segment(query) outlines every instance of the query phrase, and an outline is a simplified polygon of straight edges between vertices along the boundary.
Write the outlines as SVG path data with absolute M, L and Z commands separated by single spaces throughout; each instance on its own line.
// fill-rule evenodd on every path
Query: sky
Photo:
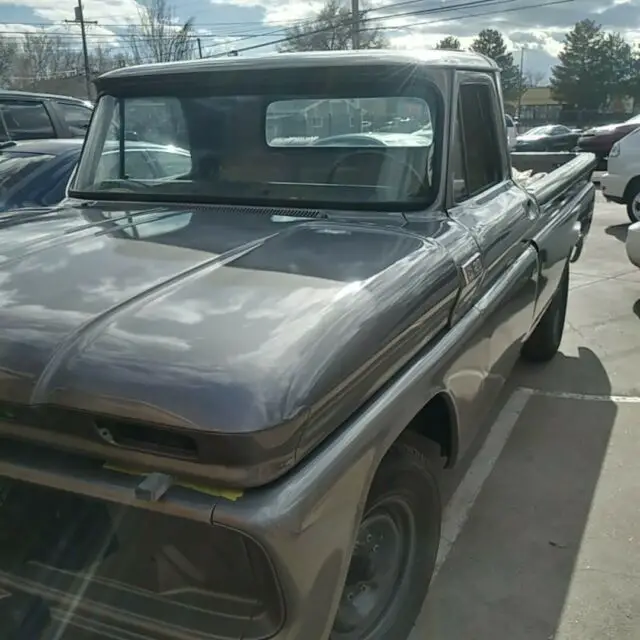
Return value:
M 518 63 L 523 49 L 524 69 L 543 83 L 548 76 L 566 34 L 579 19 L 591 18 L 608 30 L 621 32 L 631 41 L 640 43 L 640 0 L 369 0 L 364 6 L 371 8 L 371 24 L 382 28 L 393 47 L 404 48 L 431 47 L 444 36 L 451 35 L 459 37 L 464 47 L 469 45 L 479 30 L 490 27 L 502 32 Z M 176 20 L 181 22 L 192 18 L 200 36 L 204 55 L 223 53 L 230 49 L 270 43 L 282 37 L 287 26 L 307 20 L 324 4 L 315 0 L 168 0 L 174 8 Z M 43 29 L 63 33 L 69 42 L 79 43 L 79 31 L 75 25 L 68 25 L 63 21 L 73 19 L 74 0 L 0 0 L 0 33 L 9 38 L 19 38 L 22 31 Z M 99 22 L 89 27 L 90 41 L 116 48 L 122 45 L 121 35 L 128 25 L 138 20 L 139 8 L 135 0 L 84 0 L 85 19 Z M 273 49 L 272 45 L 241 53 L 254 56 Z

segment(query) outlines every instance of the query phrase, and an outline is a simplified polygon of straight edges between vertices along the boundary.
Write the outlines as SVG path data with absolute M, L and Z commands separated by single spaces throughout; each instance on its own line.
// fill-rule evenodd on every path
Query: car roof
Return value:
M 99 76 L 98 81 L 161 75 L 173 75 L 183 73 L 254 70 L 263 70 L 289 68 L 294 69 L 320 67 L 376 65 L 384 66 L 399 65 L 417 65 L 445 68 L 456 68 L 477 70 L 494 71 L 498 69 L 496 63 L 488 57 L 476 52 L 435 50 L 373 50 L 329 51 L 285 53 L 270 53 L 257 56 L 208 58 L 168 63 L 152 63 L 116 69 Z
M 17 99 L 36 99 L 40 100 L 49 99 L 54 99 L 59 101 L 63 101 L 84 106 L 91 108 L 89 101 L 74 97 L 62 95 L 36 92 L 28 92 L 24 91 L 0 89 L 0 99 L 14 98 Z

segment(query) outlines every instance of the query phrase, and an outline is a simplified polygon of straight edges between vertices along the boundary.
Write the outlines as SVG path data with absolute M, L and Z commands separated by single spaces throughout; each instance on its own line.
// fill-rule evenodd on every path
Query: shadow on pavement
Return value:
M 635 315 L 639 318 L 640 318 L 640 299 L 634 303 L 633 308 L 632 308 Z
M 605 228 L 605 232 L 606 234 L 614 237 L 621 242 L 625 242 L 626 240 L 629 224 L 623 224 L 611 225 Z
M 562 353 L 558 353 L 552 362 L 546 365 L 534 366 L 522 363 L 518 365 L 514 376 L 518 385 L 544 391 L 559 391 L 573 393 L 597 395 L 606 395 L 611 393 L 611 383 L 600 359 L 591 349 L 581 346 L 578 350 L 578 357 L 568 356 Z
M 580 549 L 617 411 L 612 401 L 589 401 L 534 395 L 519 418 L 511 436 L 469 515 L 469 519 L 432 587 L 416 637 L 432 640 L 485 640 L 489 638 L 516 640 L 534 640 L 554 638 L 559 625 L 578 559 Z M 555 391 L 575 391 L 574 383 L 588 374 L 592 379 L 589 392 L 606 396 L 612 391 L 605 369 L 591 349 L 581 348 L 578 358 L 560 357 L 539 374 L 556 377 Z

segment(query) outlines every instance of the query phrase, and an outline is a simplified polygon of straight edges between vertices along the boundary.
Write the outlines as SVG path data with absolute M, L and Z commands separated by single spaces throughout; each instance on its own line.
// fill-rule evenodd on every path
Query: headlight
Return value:
M 620 147 L 619 142 L 615 142 L 610 150 L 609 157 L 616 157 L 620 155 Z

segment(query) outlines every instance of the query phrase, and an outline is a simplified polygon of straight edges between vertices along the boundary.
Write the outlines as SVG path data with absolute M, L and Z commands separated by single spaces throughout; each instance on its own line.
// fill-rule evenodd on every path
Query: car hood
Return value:
M 253 434 L 284 425 L 278 437 L 285 458 L 291 462 L 301 427 L 312 419 L 320 437 L 323 423 L 342 420 L 430 337 L 429 318 L 436 332 L 452 306 L 458 282 L 455 266 L 438 244 L 396 228 L 294 218 L 232 207 L 181 209 L 168 208 L 78 207 L 69 205 L 50 211 L 22 211 L 0 217 L 0 403 L 34 407 L 53 407 L 210 434 Z M 231 464 L 215 447 L 210 461 Z
M 624 122 L 620 123 L 595 127 L 582 132 L 581 136 L 605 136 L 612 135 L 624 132 L 631 132 L 640 126 L 640 123 L 628 123 Z

